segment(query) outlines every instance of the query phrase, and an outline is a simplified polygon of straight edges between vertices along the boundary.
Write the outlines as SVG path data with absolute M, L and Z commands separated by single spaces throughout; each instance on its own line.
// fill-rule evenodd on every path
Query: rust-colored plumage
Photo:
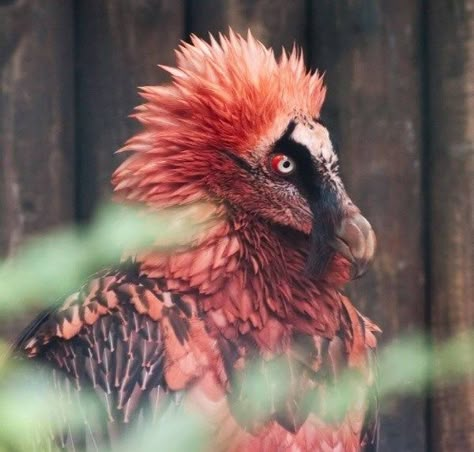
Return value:
M 178 397 L 183 410 L 200 412 L 214 431 L 212 450 L 259 451 L 353 451 L 375 449 L 377 425 L 369 408 L 374 379 L 372 362 L 378 328 L 361 315 L 338 290 L 353 277 L 360 275 L 373 255 L 375 242 L 371 227 L 348 197 L 338 173 L 338 161 L 326 129 L 318 120 L 325 93 L 321 77 L 305 71 L 302 57 L 296 50 L 277 61 L 272 53 L 250 35 L 245 39 L 231 32 L 229 36 L 207 43 L 194 37 L 191 44 L 183 44 L 177 52 L 178 68 L 165 68 L 174 77 L 171 85 L 141 88 L 146 103 L 136 109 L 135 117 L 143 124 L 143 131 L 128 141 L 122 150 L 132 152 L 112 178 L 118 201 L 138 203 L 150 211 L 171 206 L 186 206 L 210 226 L 198 234 L 191 247 L 170 252 L 155 248 L 127 258 L 122 265 L 95 276 L 76 293 L 67 298 L 60 307 L 38 319 L 19 340 L 17 349 L 30 358 L 53 365 L 53 380 L 59 391 L 79 392 L 92 385 L 108 417 L 108 426 L 88 426 L 86 444 L 114 440 L 127 425 L 136 423 L 144 411 L 158 421 L 168 405 Z M 258 417 L 252 415 L 252 403 L 244 388 L 253 368 L 266 373 L 277 363 L 289 389 L 282 402 L 264 405 Z M 325 400 L 334 383 L 348 369 L 360 377 L 354 397 L 342 416 L 334 420 Z M 67 433 L 56 441 L 65 448 L 72 448 L 76 439 Z

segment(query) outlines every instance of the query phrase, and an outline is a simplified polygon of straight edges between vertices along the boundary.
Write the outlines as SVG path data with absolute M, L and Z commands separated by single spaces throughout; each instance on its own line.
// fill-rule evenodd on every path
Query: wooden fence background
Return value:
M 414 330 L 428 330 L 439 339 L 473 326 L 474 309 L 472 280 L 474 96 L 474 0 L 99 0 L 0 0 L 0 254 L 10 255 L 29 234 L 46 231 L 53 226 L 87 220 L 99 200 L 109 194 L 109 176 L 118 163 L 113 153 L 137 127 L 127 116 L 138 102 L 137 85 L 161 83 L 169 78 L 155 64 L 173 64 L 173 49 L 192 32 L 205 37 L 208 32 L 226 31 L 229 25 L 241 33 L 250 28 L 257 37 L 276 48 L 296 42 L 305 49 L 308 64 L 326 71 L 329 93 L 324 113 L 339 139 L 344 177 L 350 193 L 378 231 L 379 251 L 373 270 L 350 289 L 357 305 L 384 328 L 383 342 Z M 449 391 L 439 388 L 431 400 L 408 398 L 398 400 L 383 407 L 381 451 L 474 451 L 474 380 Z M 14 331 L 19 322 L 3 325 L 2 331 Z

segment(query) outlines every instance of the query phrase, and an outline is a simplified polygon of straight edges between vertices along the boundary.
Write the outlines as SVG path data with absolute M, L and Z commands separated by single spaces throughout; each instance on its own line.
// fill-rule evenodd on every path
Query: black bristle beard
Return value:
M 342 219 L 342 214 L 336 191 L 330 188 L 320 188 L 317 198 L 311 203 L 311 208 L 313 215 L 313 222 L 310 247 L 306 265 L 306 270 L 309 275 L 318 279 L 323 278 L 327 271 L 332 258 L 334 254 L 334 251 L 330 244 L 335 238 L 336 230 Z

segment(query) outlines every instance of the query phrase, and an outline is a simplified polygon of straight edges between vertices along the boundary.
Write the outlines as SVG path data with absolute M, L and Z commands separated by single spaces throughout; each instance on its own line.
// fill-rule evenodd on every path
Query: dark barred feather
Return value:
M 167 380 L 184 389 L 188 388 L 194 377 L 186 374 L 190 361 L 179 364 L 181 357 L 189 353 L 195 375 L 199 375 L 199 347 L 190 347 L 192 340 L 208 341 L 209 356 L 218 353 L 220 362 L 214 370 L 223 379 L 219 382 L 227 392 L 228 412 L 242 431 L 256 433 L 269 421 L 273 421 L 287 432 L 297 435 L 311 413 L 328 425 L 340 425 L 341 418 L 335 418 L 325 405 L 325 398 L 349 367 L 348 344 L 359 344 L 369 361 L 373 361 L 372 351 L 365 344 L 366 327 L 364 319 L 346 302 L 341 316 L 341 330 L 332 338 L 294 332 L 284 352 L 262 359 L 261 350 L 251 333 L 225 336 L 211 321 L 199 330 L 200 317 L 192 294 L 188 292 L 178 294 L 166 290 L 166 281 L 142 276 L 135 266 L 103 272 L 90 280 L 76 293 L 67 298 L 61 306 L 38 317 L 18 340 L 15 351 L 18 357 L 25 356 L 32 358 L 49 382 L 62 407 L 56 414 L 58 422 L 66 420 L 68 412 L 79 414 L 80 428 L 66 422 L 66 427 L 60 430 L 40 419 L 30 449 L 100 450 L 112 447 L 131 429 L 139 428 L 145 420 L 159 422 L 165 412 L 181 404 L 180 390 L 170 390 Z M 369 392 L 369 409 L 363 424 L 360 440 L 366 451 L 375 451 L 377 446 L 376 393 Z M 370 370 L 374 372 L 375 362 L 368 362 Z M 256 383 L 261 392 L 255 397 Z

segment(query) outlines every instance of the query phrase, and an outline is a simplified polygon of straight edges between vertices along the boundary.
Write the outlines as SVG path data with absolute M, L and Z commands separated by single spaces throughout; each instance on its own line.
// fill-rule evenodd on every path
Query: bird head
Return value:
M 113 182 L 122 199 L 141 202 L 153 207 L 165 207 L 209 200 L 226 204 L 229 215 L 244 213 L 279 228 L 290 228 L 308 237 L 309 256 L 308 269 L 319 276 L 323 274 L 334 253 L 338 253 L 352 264 L 352 276 L 357 277 L 363 273 L 374 252 L 375 236 L 369 223 L 351 201 L 340 178 L 338 160 L 327 129 L 318 119 L 325 95 L 325 88 L 319 72 L 306 72 L 301 52 L 294 48 L 290 55 L 284 51 L 279 59 L 250 34 L 245 38 L 230 31 L 229 37 L 220 35 L 218 41 L 211 36 L 209 44 L 193 35 L 190 43 L 183 43 L 177 51 L 177 67 L 161 66 L 172 75 L 172 84 L 140 88 L 146 103 L 138 107 L 134 115 L 144 126 L 143 131 L 129 140 L 122 150 L 132 151 L 132 155 L 115 172 Z

